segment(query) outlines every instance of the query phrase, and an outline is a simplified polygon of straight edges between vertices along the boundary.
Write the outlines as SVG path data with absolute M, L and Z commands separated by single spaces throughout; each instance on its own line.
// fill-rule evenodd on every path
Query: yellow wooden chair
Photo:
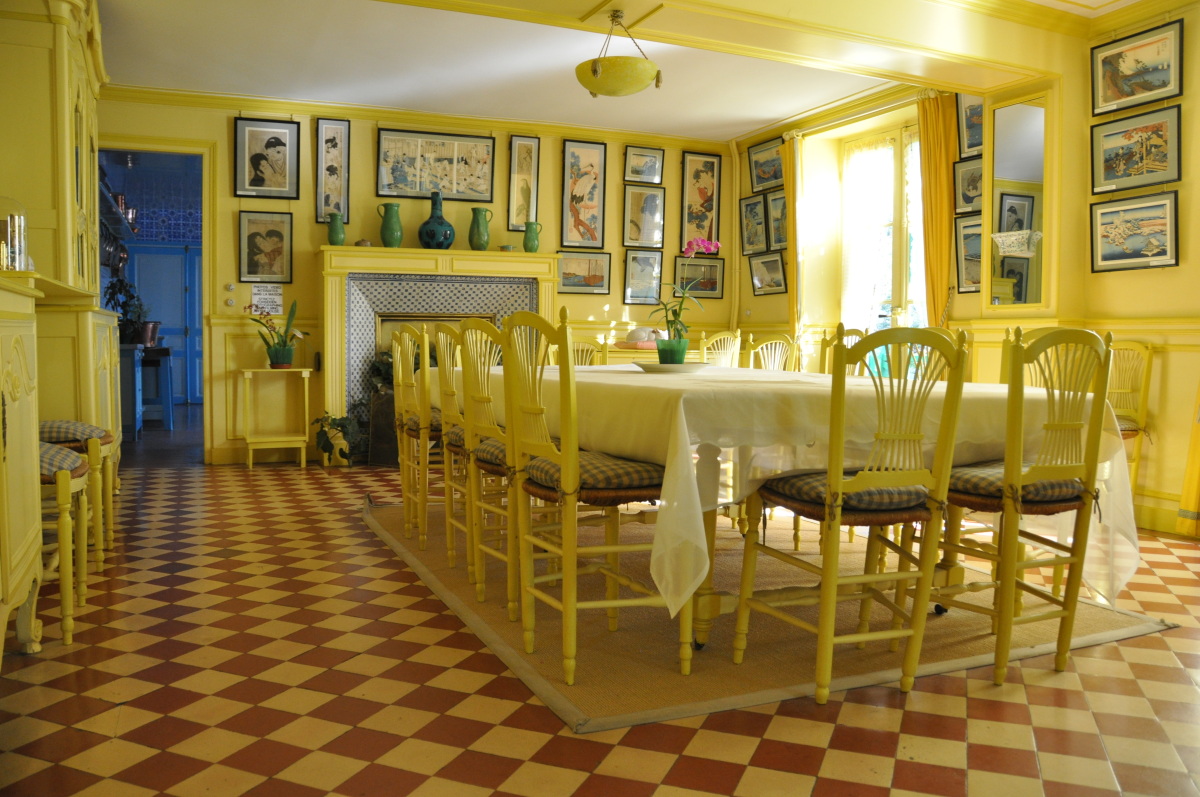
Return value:
M 699 361 L 725 367 L 741 367 L 740 356 L 741 334 L 739 330 L 714 333 L 710 338 L 706 333 L 702 333 L 699 348 Z
M 888 639 L 895 648 L 902 637 L 907 639 L 900 683 L 902 691 L 911 689 L 920 655 L 930 588 L 938 556 L 937 545 L 922 546 L 918 553 L 903 548 L 887 534 L 893 524 L 923 524 L 927 539 L 936 540 L 941 530 L 963 380 L 965 343 L 925 329 L 897 328 L 873 333 L 849 348 L 843 344 L 840 327 L 831 350 L 832 380 L 828 467 L 822 472 L 781 477 L 767 481 L 749 500 L 751 531 L 745 535 L 743 566 L 734 641 L 734 663 L 740 663 L 745 655 L 751 610 L 759 611 L 816 634 L 815 700 L 826 703 L 833 674 L 834 644 Z M 846 438 L 845 399 L 847 374 L 858 363 L 864 363 L 873 384 L 879 414 L 864 469 L 846 470 L 845 447 L 860 443 Z M 759 540 L 757 529 L 763 504 L 783 506 L 821 524 L 819 561 L 812 562 Z M 756 568 L 760 552 L 819 579 L 818 584 L 754 591 Z M 862 573 L 841 572 L 839 531 L 842 525 L 868 526 L 865 562 Z M 928 429 L 924 423 L 926 401 L 935 389 L 944 389 L 945 396 L 936 429 Z M 844 601 L 860 601 L 859 620 L 853 628 L 836 628 L 837 606 Z M 870 629 L 870 614 L 877 603 L 891 612 L 892 621 L 887 628 Z M 788 609 L 816 605 L 816 617 Z M 934 448 L 932 468 L 926 465 L 927 450 Z M 894 554 L 895 567 L 888 569 L 888 554 Z
M 512 514 L 513 490 L 507 430 L 498 421 L 494 391 L 493 371 L 502 361 L 503 333 L 490 322 L 480 319 L 465 319 L 460 326 L 463 371 L 464 445 L 468 452 L 468 509 L 470 517 L 474 566 L 473 576 L 478 601 L 486 600 L 487 567 L 489 560 L 500 561 L 505 567 L 506 605 L 510 621 L 517 621 L 519 608 L 519 579 L 517 527 Z
M 416 530 L 419 548 L 424 550 L 427 542 L 429 493 L 432 467 L 430 450 L 441 443 L 441 412 L 431 407 L 429 363 L 430 346 L 426 328 L 403 323 L 392 335 L 393 372 L 397 435 L 404 511 L 404 535 L 409 538 Z M 453 538 L 447 541 L 448 547 L 453 545 Z
M 783 333 L 769 333 L 757 336 L 750 334 L 747 341 L 747 363 L 750 368 L 791 371 L 797 370 L 799 358 L 799 347 L 794 337 Z
M 39 441 L 60 445 L 87 457 L 91 468 L 87 487 L 90 506 L 93 555 L 98 566 L 102 565 L 106 548 L 111 550 L 115 543 L 115 508 L 114 504 L 116 460 L 119 452 L 119 442 L 111 432 L 95 425 L 69 420 L 50 420 L 39 422 Z
M 1095 495 L 1099 450 L 1111 361 L 1110 337 L 1105 339 L 1088 330 L 1064 328 L 1042 329 L 1028 342 L 1018 327 L 1004 342 L 1008 388 L 1005 455 L 1002 460 L 954 468 L 951 477 L 945 534 L 940 544 L 944 554 L 935 593 L 941 605 L 990 615 L 996 637 L 994 680 L 997 685 L 1004 683 L 1014 624 L 1058 619 L 1059 623 L 1055 668 L 1063 671 L 1067 661 Z M 1052 515 L 1076 512 L 1072 535 L 1065 541 L 1020 528 L 1021 516 Z M 1034 396 L 1045 399 L 1044 441 L 1037 451 L 1025 451 L 1027 402 Z M 998 528 L 966 536 L 961 532 L 964 510 L 1001 514 Z M 1024 578 L 1027 570 L 1045 567 L 1066 570 L 1065 588 L 1049 590 Z M 992 579 L 965 584 L 959 559 L 966 555 L 992 563 Z M 991 606 L 957 600 L 958 594 L 995 589 Z M 1027 594 L 1039 601 L 1033 613 L 1025 613 L 1024 599 Z
M 624 555 L 649 555 L 652 543 L 624 544 L 620 543 L 621 504 L 654 500 L 660 496 L 663 470 L 661 465 L 631 461 L 579 448 L 574 367 L 570 357 L 560 357 L 556 402 L 549 402 L 543 388 L 548 350 L 572 351 L 572 337 L 563 308 L 557 326 L 534 312 L 520 311 L 508 316 L 504 325 L 505 404 L 514 456 L 518 522 L 520 531 L 521 613 L 527 653 L 535 650 L 536 605 L 541 602 L 562 612 L 564 677 L 567 684 L 575 683 L 579 611 L 603 608 L 607 613 L 609 630 L 616 630 L 619 606 L 667 606 L 664 598 L 653 588 L 620 572 L 620 558 Z M 692 651 L 692 602 L 688 600 L 679 612 L 678 647 L 681 673 L 690 674 Z M 604 580 L 604 595 L 580 599 L 580 578 L 596 574 Z M 533 498 L 560 511 L 535 523 Z M 552 557 L 561 569 L 537 572 L 537 555 Z M 556 425 L 557 437 L 550 435 Z
M 1148 405 L 1153 354 L 1152 349 L 1147 344 L 1131 341 L 1114 341 L 1112 345 L 1113 359 L 1107 398 L 1116 415 L 1122 438 L 1133 441 L 1128 454 L 1130 486 L 1136 493 L 1143 443 L 1148 437 L 1147 425 Z
M 444 499 L 444 529 L 446 537 L 448 563 L 452 567 L 456 565 L 456 538 L 460 533 L 464 539 L 464 553 L 469 578 L 473 579 L 474 563 L 473 535 L 470 528 L 469 496 L 467 471 L 470 456 L 465 446 L 465 420 L 459 388 L 461 383 L 460 366 L 461 334 L 454 324 L 436 323 L 433 341 L 438 363 L 437 372 L 442 439 Z
M 40 473 L 42 488 L 42 527 L 44 536 L 52 530 L 56 533 L 52 541 L 43 543 L 43 583 L 57 577 L 59 584 L 62 640 L 65 645 L 73 644 L 75 604 L 83 605 L 87 586 L 87 553 L 86 532 L 77 532 L 80 527 L 86 530 L 89 516 L 88 479 L 91 468 L 89 462 L 76 452 L 55 444 L 42 442 L 40 446 Z
M 579 339 L 575 339 L 573 343 L 572 353 L 574 366 L 609 365 L 609 345 L 607 341 L 601 342 Z M 552 357 L 551 364 L 557 364 L 558 355 L 556 351 L 548 355 Z
M 836 332 L 832 332 L 822 337 L 819 359 L 821 373 L 831 373 L 832 365 L 831 350 L 836 340 Z M 862 339 L 867 334 L 863 329 L 845 328 L 843 340 L 845 345 L 850 346 Z M 864 364 L 860 362 L 849 366 L 852 370 L 849 375 L 856 376 L 863 375 Z M 841 324 L 838 329 L 842 329 Z

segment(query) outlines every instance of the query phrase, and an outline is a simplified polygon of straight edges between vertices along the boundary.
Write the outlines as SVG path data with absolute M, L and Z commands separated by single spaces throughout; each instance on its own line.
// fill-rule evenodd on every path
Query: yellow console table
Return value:
M 299 463 L 301 468 L 306 467 L 306 452 L 308 440 L 309 396 L 309 381 L 313 368 L 281 369 L 242 369 L 243 384 L 242 388 L 244 435 L 247 448 L 247 467 L 253 469 L 253 458 L 255 449 L 274 448 L 299 448 Z M 302 394 L 303 413 L 300 429 L 296 431 L 285 431 L 271 434 L 259 433 L 254 431 L 262 426 L 258 406 L 253 400 L 253 384 L 255 379 L 275 378 L 267 375 L 275 375 L 279 378 L 290 380 L 287 386 L 288 391 L 298 388 Z M 274 405 L 270 408 L 273 413 L 278 414 L 280 406 Z

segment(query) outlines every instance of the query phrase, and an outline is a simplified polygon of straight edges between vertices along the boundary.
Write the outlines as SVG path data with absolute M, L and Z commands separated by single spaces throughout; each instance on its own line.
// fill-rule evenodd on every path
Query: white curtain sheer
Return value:
M 891 298 L 891 272 L 895 182 L 895 149 L 898 143 L 893 135 L 882 135 L 847 143 L 843 163 L 843 258 L 841 320 L 846 326 L 870 330 L 878 327 L 881 308 Z

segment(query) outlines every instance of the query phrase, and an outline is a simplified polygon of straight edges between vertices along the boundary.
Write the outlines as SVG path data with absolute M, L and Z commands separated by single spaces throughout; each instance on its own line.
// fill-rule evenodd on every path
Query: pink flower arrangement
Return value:
M 683 250 L 683 255 L 690 259 L 696 254 L 700 252 L 707 254 L 714 254 L 719 250 L 720 246 L 719 242 L 712 241 L 699 237 L 689 240 Z
M 684 338 L 689 328 L 683 320 L 683 314 L 686 304 L 689 300 L 702 310 L 703 307 L 699 300 L 689 294 L 689 289 L 695 284 L 695 280 L 685 285 L 673 284 L 668 285 L 679 294 L 674 296 L 672 301 L 660 300 L 658 308 L 651 312 L 650 317 L 653 318 L 661 312 L 670 339 Z M 687 242 L 683 250 L 683 255 L 689 260 L 697 253 L 713 254 L 719 250 L 720 243 L 697 237 Z

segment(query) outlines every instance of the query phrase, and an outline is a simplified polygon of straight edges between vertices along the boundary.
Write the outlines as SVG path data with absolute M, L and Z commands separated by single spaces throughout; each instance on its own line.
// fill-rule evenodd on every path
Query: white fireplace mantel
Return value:
M 368 279 L 387 276 L 423 275 L 422 279 L 444 275 L 459 283 L 465 278 L 478 277 L 483 282 L 511 279 L 536 281 L 536 309 L 551 320 L 557 316 L 558 254 L 340 246 L 321 246 L 323 282 L 323 344 L 324 405 L 331 414 L 340 415 L 346 413 L 347 395 L 347 331 L 349 326 L 347 294 L 348 283 L 354 275 L 362 275 Z M 421 308 L 401 307 L 388 309 L 413 311 Z

